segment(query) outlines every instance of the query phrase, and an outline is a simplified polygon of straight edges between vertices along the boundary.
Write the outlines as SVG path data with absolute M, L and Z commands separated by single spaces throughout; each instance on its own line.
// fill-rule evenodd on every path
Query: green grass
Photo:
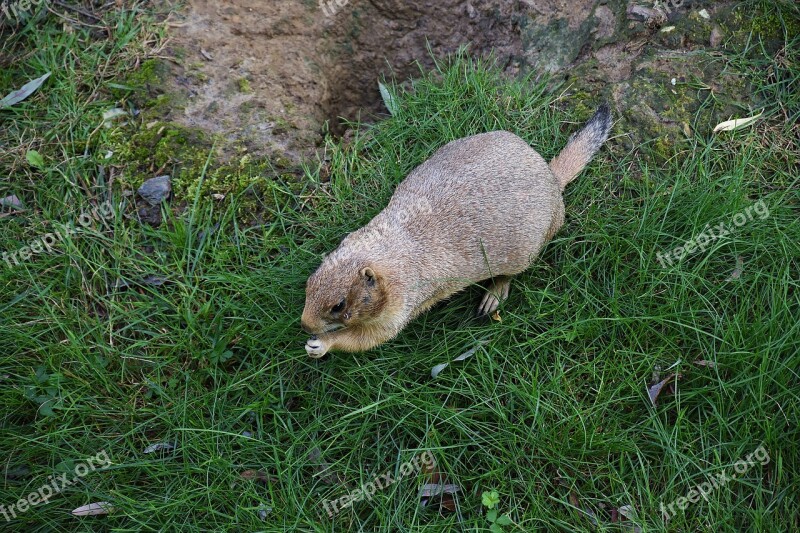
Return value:
M 114 30 L 112 40 L 85 27 L 65 34 L 58 19 L 44 18 L 4 41 L 0 94 L 50 70 L 55 73 L 35 96 L 0 114 L 0 196 L 17 194 L 28 209 L 0 219 L 0 250 L 18 249 L 106 199 L 110 189 L 116 213 L 106 224 L 80 231 L 51 254 L 40 254 L 12 269 L 0 264 L 0 399 L 2 410 L 0 504 L 10 505 L 47 483 L 47 479 L 104 450 L 112 463 L 2 527 L 13 531 L 428 530 L 488 529 L 480 494 L 495 489 L 500 495 L 499 509 L 516 523 L 505 530 L 631 530 L 611 521 L 611 510 L 631 504 L 643 531 L 788 531 L 800 527 L 800 291 L 800 242 L 797 126 L 800 37 L 787 35 L 786 61 L 756 47 L 728 59 L 759 84 L 753 106 L 767 106 L 767 118 L 740 132 L 695 137 L 664 164 L 645 149 L 625 154 L 613 141 L 566 192 L 567 223 L 534 266 L 515 280 L 498 324 L 472 318 L 481 290 L 472 288 L 414 322 L 398 338 L 367 354 L 337 354 L 317 362 L 306 357 L 299 322 L 306 279 L 326 252 L 381 209 L 402 177 L 447 141 L 473 133 L 509 128 L 551 159 L 586 117 L 573 115 L 542 83 L 505 81 L 491 68 L 460 55 L 397 96 L 401 112 L 371 128 L 347 147 L 329 139 L 331 182 L 320 183 L 317 165 L 310 165 L 301 193 L 272 178 L 258 199 L 272 222 L 244 227 L 235 215 L 247 192 L 221 205 L 198 198 L 155 230 L 132 220 L 135 207 L 101 168 L 112 131 L 97 129 L 102 111 L 117 105 L 107 84 L 124 76 L 132 59 L 150 53 L 159 31 L 142 6 L 102 15 Z M 448 481 L 459 485 L 457 514 L 420 507 L 417 492 L 425 476 L 411 476 L 328 519 L 322 506 L 425 451 L 431 451 Z M 709 224 L 727 223 L 761 199 L 769 210 L 708 247 L 662 269 L 655 255 L 679 247 Z M 712 476 L 735 472 L 734 464 L 763 445 L 770 458 L 664 522 L 659 511 Z M 659 367 L 661 377 L 680 372 L 674 393 L 663 392 L 654 408 L 646 391 Z M 109 501 L 116 510 L 108 516 L 74 518 L 68 511 L 95 501 Z M 433 380 L 429 370 L 482 343 L 473 358 L 452 364 Z M 32 169 L 24 160 L 29 148 L 45 156 L 45 170 Z M 176 444 L 172 451 L 143 454 L 145 447 L 162 441 Z M 245 470 L 262 470 L 269 482 L 242 479 Z M 143 281 L 151 274 L 167 279 L 161 286 Z M 573 504 L 595 513 L 598 526 Z M 741 276 L 728 281 L 741 257 Z

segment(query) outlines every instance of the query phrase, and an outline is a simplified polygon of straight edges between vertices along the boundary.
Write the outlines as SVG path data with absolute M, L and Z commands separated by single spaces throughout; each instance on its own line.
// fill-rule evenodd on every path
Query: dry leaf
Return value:
M 439 504 L 440 510 L 445 509 L 450 512 L 456 512 L 457 504 L 453 494 L 461 490 L 458 485 L 446 483 L 444 475 L 441 473 L 436 464 L 423 465 L 423 472 L 429 477 L 429 481 L 422 485 L 419 494 L 421 507 L 427 507 L 435 497 L 441 496 Z
M 108 514 L 114 510 L 113 506 L 108 502 L 96 502 L 94 503 L 88 504 L 75 509 L 71 512 L 75 516 L 86 516 L 103 515 Z
M 579 508 L 579 500 L 577 496 L 574 492 L 570 492 L 568 497 L 570 504 L 577 508 L 578 506 Z
M 213 59 L 213 55 L 208 52 L 204 49 L 201 48 L 200 51 L 201 55 L 208 61 L 212 61 Z
M 432 484 L 425 484 L 421 487 L 419 496 L 422 498 L 427 497 L 429 498 L 435 496 L 442 494 L 453 494 L 459 491 L 460 487 L 454 484 Z
M 173 450 L 175 447 L 175 445 L 170 443 L 156 443 L 149 446 L 143 450 L 143 454 L 148 454 L 153 453 L 157 451 L 164 450 Z
M 378 85 L 380 94 L 385 105 L 387 109 L 392 116 L 396 116 L 399 112 L 400 108 L 394 96 L 393 96 L 385 85 L 379 82 Z
M 148 275 L 141 280 L 142 284 L 150 286 L 160 286 L 164 284 L 167 280 L 165 277 L 157 275 Z
M 716 367 L 716 363 L 714 361 L 704 360 L 697 360 L 693 362 L 695 363 L 694 364 L 705 367 L 714 368 Z
M 481 347 L 488 342 L 488 340 L 484 340 L 479 342 L 476 346 L 455 358 L 454 358 L 452 362 L 456 362 L 465 360 L 473 356 L 476 351 Z M 431 377 L 435 378 L 451 363 L 443 363 L 433 367 L 431 371 Z
M 746 126 L 756 121 L 763 113 L 763 109 L 759 114 L 754 116 L 738 119 L 729 120 L 718 124 L 713 130 L 715 133 L 721 131 L 732 131 Z
M 436 378 L 441 372 L 445 368 L 450 364 L 448 363 L 444 363 L 436 365 L 432 368 L 431 372 L 431 376 L 432 378 Z
M 625 520 L 633 521 L 636 518 L 635 513 L 635 509 L 630 505 L 624 505 L 612 511 L 612 522 L 619 522 L 623 524 L 624 529 L 637 533 L 641 533 L 641 528 L 634 523 L 630 524 L 625 524 Z
M 578 495 L 574 492 L 569 492 L 569 501 L 572 506 L 586 514 L 589 519 L 593 525 L 597 525 L 598 523 L 595 513 L 591 509 L 587 507 L 582 507 L 579 500 Z
M 103 126 L 106 128 L 111 128 L 113 122 L 121 117 L 124 117 L 128 115 L 127 111 L 121 108 L 113 108 L 103 112 L 102 118 L 103 116 Z
M 14 105 L 24 100 L 34 93 L 51 74 L 49 71 L 46 74 L 25 84 L 20 89 L 10 93 L 0 101 L 0 109 Z
M 656 405 L 657 399 L 660 394 L 664 388 L 674 379 L 680 379 L 681 375 L 673 373 L 664 379 L 648 388 L 648 394 L 651 401 L 654 406 Z M 668 386 L 667 391 L 671 390 Z
M 741 256 L 737 256 L 736 261 L 736 265 L 733 271 L 730 275 L 725 281 L 731 281 L 736 280 L 740 278 L 743 271 L 743 259 Z
M 498 322 L 502 322 L 502 320 L 499 313 L 499 310 L 497 310 L 491 315 L 491 319 Z
M 254 480 L 262 482 L 266 484 L 271 483 L 277 483 L 276 479 L 269 476 L 264 472 L 259 470 L 245 470 L 240 475 L 243 479 L 250 480 Z

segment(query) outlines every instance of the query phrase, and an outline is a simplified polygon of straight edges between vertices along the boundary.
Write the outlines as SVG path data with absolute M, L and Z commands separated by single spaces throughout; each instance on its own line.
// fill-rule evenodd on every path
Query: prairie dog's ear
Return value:
M 368 267 L 361 270 L 361 275 L 365 280 L 368 286 L 374 286 L 376 279 L 376 275 L 372 268 Z

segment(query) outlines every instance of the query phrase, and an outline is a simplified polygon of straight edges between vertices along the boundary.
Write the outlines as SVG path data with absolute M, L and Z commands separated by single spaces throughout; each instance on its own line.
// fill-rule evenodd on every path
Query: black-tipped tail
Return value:
M 550 163 L 550 168 L 560 183 L 562 190 L 579 174 L 607 139 L 612 125 L 612 119 L 609 106 L 604 103 L 599 107 L 595 113 L 582 129 L 572 135 L 564 149 Z

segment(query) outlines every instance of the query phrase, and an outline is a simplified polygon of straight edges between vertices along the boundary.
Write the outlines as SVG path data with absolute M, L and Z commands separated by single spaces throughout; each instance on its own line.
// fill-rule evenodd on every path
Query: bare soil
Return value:
M 494 0 L 439 0 L 435 2 L 396 0 L 337 0 L 322 2 L 235 0 L 221 3 L 204 0 L 191 0 L 184 18 L 174 29 L 173 51 L 184 65 L 175 73 L 175 88 L 187 97 L 187 105 L 177 121 L 248 143 L 253 151 L 270 145 L 292 154 L 301 153 L 320 142 L 326 122 L 334 135 L 346 131 L 340 119 L 367 119 L 385 113 L 376 83 L 385 77 L 402 81 L 433 67 L 433 57 L 441 58 L 467 44 L 475 55 L 487 56 L 491 53 L 512 74 L 519 70 L 522 44 L 519 22 L 525 20 L 526 2 Z
M 508 76 L 527 71 L 548 72 L 568 82 L 573 92 L 584 98 L 601 94 L 619 107 L 617 114 L 637 125 L 645 119 L 658 126 L 646 131 L 648 135 L 659 135 L 658 128 L 674 126 L 674 135 L 683 135 L 685 122 L 701 102 L 678 101 L 687 116 L 662 118 L 665 97 L 682 96 L 672 87 L 663 87 L 663 76 L 653 71 L 659 69 L 671 77 L 679 77 L 685 62 L 652 62 L 652 56 L 678 57 L 685 52 L 717 48 L 726 36 L 714 19 L 730 4 L 685 0 L 680 8 L 658 11 L 650 1 L 602 0 L 304 0 L 283 1 L 233 0 L 221 2 L 190 0 L 182 19 L 173 29 L 172 50 L 178 60 L 172 83 L 186 104 L 174 120 L 245 144 L 252 153 L 280 153 L 295 161 L 313 153 L 327 131 L 340 136 L 348 127 L 340 119 L 369 121 L 385 112 L 376 83 L 384 77 L 404 81 L 433 66 L 433 62 L 467 45 L 474 56 L 494 56 Z M 709 82 L 717 82 L 717 70 L 708 70 Z M 648 75 L 659 86 L 644 87 Z M 648 56 L 645 70 L 638 63 Z M 669 107 L 675 116 L 676 104 Z M 741 92 L 741 84 L 731 88 Z

